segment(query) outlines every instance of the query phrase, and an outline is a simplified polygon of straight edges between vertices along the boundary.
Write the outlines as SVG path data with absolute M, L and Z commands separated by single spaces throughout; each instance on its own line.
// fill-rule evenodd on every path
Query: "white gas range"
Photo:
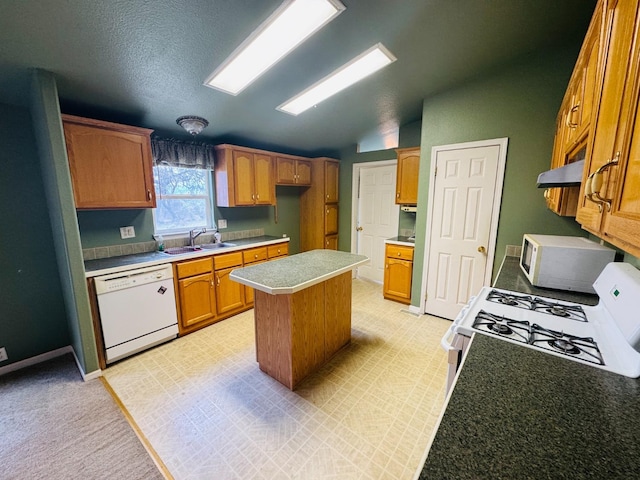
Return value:
M 459 314 L 442 340 L 442 345 L 449 353 L 449 370 L 447 382 L 447 391 L 451 388 L 459 365 L 468 346 L 471 335 L 476 332 L 553 355 L 633 378 L 640 377 L 640 271 L 628 263 L 609 263 L 593 284 L 600 300 L 597 306 L 588 306 L 488 287 L 484 287 Z

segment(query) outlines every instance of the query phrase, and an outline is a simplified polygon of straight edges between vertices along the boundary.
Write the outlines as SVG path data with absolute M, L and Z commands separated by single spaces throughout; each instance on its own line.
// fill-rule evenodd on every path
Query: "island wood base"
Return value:
M 254 308 L 256 335 L 256 353 L 260 369 L 292 390 L 306 377 L 317 370 L 324 364 L 339 350 L 350 342 L 351 334 L 351 305 L 352 273 L 349 271 L 295 293 L 274 295 L 256 290 Z

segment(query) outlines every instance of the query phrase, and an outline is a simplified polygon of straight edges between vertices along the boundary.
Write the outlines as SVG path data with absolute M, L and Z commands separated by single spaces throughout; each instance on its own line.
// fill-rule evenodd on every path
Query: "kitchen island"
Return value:
M 292 390 L 306 377 L 320 368 L 339 350 L 351 341 L 351 291 L 352 269 L 369 261 L 366 256 L 331 250 L 313 250 L 266 263 L 233 270 L 230 275 L 231 279 L 255 289 L 255 301 L 254 308 L 256 339 L 256 354 L 260 369 Z

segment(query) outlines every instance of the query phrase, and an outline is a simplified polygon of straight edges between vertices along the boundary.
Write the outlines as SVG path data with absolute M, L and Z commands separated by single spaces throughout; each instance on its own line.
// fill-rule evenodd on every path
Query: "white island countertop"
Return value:
M 358 255 L 340 251 L 319 249 L 321 250 L 314 250 L 259 264 L 233 270 L 230 275 L 231 279 L 248 286 L 272 295 L 287 294 L 292 294 L 325 281 L 369 262 L 369 258 L 363 255 Z

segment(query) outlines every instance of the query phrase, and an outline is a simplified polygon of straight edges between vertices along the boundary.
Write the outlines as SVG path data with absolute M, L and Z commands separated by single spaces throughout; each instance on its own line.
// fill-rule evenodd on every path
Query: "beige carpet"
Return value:
M 162 479 L 163 477 L 110 394 L 100 380 L 83 381 L 70 353 L 49 361 L 25 369 L 0 376 L 0 478 L 7 480 L 44 479 L 52 480 L 59 479 Z

